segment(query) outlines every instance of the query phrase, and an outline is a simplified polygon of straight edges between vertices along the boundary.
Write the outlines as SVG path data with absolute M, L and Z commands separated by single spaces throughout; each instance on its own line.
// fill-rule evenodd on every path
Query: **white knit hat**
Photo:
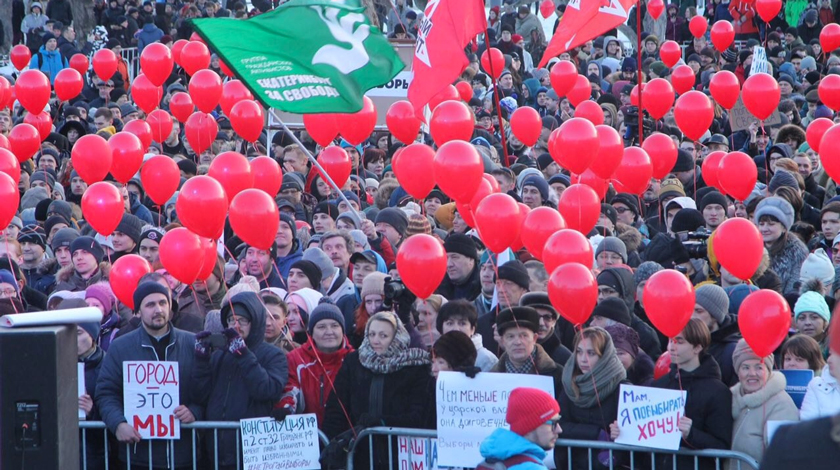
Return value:
M 812 253 L 808 255 L 801 268 L 800 273 L 800 281 L 804 283 L 811 279 L 819 279 L 824 286 L 832 286 L 835 276 L 835 271 L 834 266 L 831 260 L 828 256 L 823 248 L 819 248 Z

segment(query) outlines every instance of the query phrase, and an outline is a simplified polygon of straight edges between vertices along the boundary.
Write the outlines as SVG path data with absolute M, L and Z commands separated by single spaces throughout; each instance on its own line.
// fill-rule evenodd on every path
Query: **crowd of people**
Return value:
M 840 412 L 840 344 L 828 335 L 840 284 L 840 194 L 805 137 L 811 122 L 822 117 L 840 122 L 836 112 L 821 102 L 818 85 L 825 76 L 840 73 L 840 54 L 820 48 L 819 29 L 834 20 L 833 3 L 789 0 L 769 25 L 757 19 L 754 3 L 709 2 L 702 13 L 710 20 L 730 20 L 736 28 L 738 42 L 725 51 L 715 51 L 706 35 L 691 39 L 686 22 L 699 13 L 694 2 L 673 2 L 657 20 L 642 6 L 630 12 L 628 27 L 635 29 L 637 12 L 643 14 L 642 63 L 613 30 L 539 66 L 547 41 L 536 4 L 506 0 L 489 8 L 488 29 L 465 52 L 470 62 L 460 79 L 472 85 L 473 144 L 499 189 L 530 208 L 556 208 L 564 191 L 578 181 L 549 154 L 548 135 L 576 114 L 569 100 L 553 91 L 549 72 L 559 61 L 570 61 L 591 83 L 591 98 L 628 147 L 655 130 L 670 136 L 678 147 L 677 162 L 663 180 L 652 179 L 642 195 L 607 190 L 596 227 L 586 235 L 593 248 L 599 299 L 586 326 L 576 330 L 546 294 L 550 271 L 528 249 L 492 253 L 450 196 L 436 187 L 423 199 L 415 199 L 402 188 L 390 164 L 404 145 L 382 129 L 358 146 L 336 139 L 352 160 L 352 175 L 341 188 L 333 188 L 307 158 L 323 150 L 303 128 L 296 132 L 302 146 L 282 132 L 264 133 L 254 145 L 243 141 L 219 107 L 212 113 L 220 129 L 210 148 L 196 155 L 177 119 L 168 137 L 147 147 L 145 159 L 164 154 L 177 162 L 182 183 L 207 171 L 217 155 L 234 150 L 250 158 L 269 154 L 284 170 L 276 201 L 281 222 L 270 250 L 247 245 L 227 224 L 214 268 L 207 278 L 187 285 L 171 275 L 160 260 L 160 240 L 181 225 L 176 209 L 177 192 L 162 206 L 151 200 L 139 175 L 125 184 L 108 177 L 124 199 L 124 214 L 112 235 L 96 234 L 80 207 L 88 185 L 73 168 L 70 155 L 80 137 L 94 133 L 107 139 L 146 114 L 132 103 L 128 66 L 122 58 L 115 76 L 103 81 L 90 71 L 81 95 L 67 103 L 53 99 L 47 109 L 54 125 L 35 156 L 21 164 L 19 209 L 0 241 L 0 315 L 91 306 L 102 311 L 102 321 L 78 326 L 78 361 L 85 364 L 85 393 L 78 401 L 88 420 L 106 422 L 108 439 L 89 435 L 84 451 L 88 469 L 104 468 L 106 456 L 140 466 L 193 468 L 189 437 L 173 443 L 142 440 L 123 413 L 123 360 L 178 361 L 181 404 L 173 411 L 181 423 L 314 413 L 325 436 L 340 443 L 363 428 L 377 425 L 435 429 L 434 383 L 440 371 L 536 374 L 551 377 L 556 395 L 547 405 L 542 396 L 528 396 L 522 403 L 542 405 L 550 416 L 537 423 L 524 411 L 510 421 L 510 432 L 494 434 L 486 456 L 508 459 L 507 445 L 543 459 L 557 438 L 612 442 L 621 434 L 616 421 L 619 385 L 629 384 L 688 391 L 684 415 L 680 421 L 681 449 L 733 449 L 761 461 L 765 451 L 785 447 L 778 439 L 768 448 L 767 421 L 827 420 Z M 31 65 L 53 78 L 75 55 L 162 43 L 169 46 L 192 35 L 191 17 L 247 18 L 275 7 L 271 2 L 111 0 L 94 4 L 98 25 L 79 40 L 68 0 L 13 2 L 14 41 L 32 49 Z M 683 135 L 671 112 L 655 122 L 631 104 L 630 92 L 639 79 L 670 78 L 671 69 L 660 60 L 659 47 L 665 39 L 685 43 L 681 61 L 696 73 L 695 89 L 707 94 L 714 73 L 729 69 L 743 82 L 749 76 L 755 48 L 763 46 L 782 94 L 779 123 L 733 131 L 727 110 L 716 104 L 713 125 L 698 142 Z M 782 293 L 791 308 L 790 335 L 771 357 L 758 357 L 739 333 L 738 312 L 746 297 L 762 288 Z M 645 312 L 644 287 L 653 274 L 665 269 L 680 270 L 696 288 L 695 312 L 683 331 L 671 339 L 658 332 Z M 405 288 L 395 259 L 406 239 L 421 233 L 438 238 L 447 255 L 446 275 L 431 298 L 419 299 Z M 749 279 L 739 279 L 719 264 L 712 244 L 716 228 L 730 218 L 747 218 L 759 229 L 765 247 L 761 265 Z M 742 151 L 754 159 L 760 178 L 749 198 L 739 201 L 707 185 L 700 167 L 705 157 L 715 151 Z M 133 291 L 133 309 L 116 299 L 108 272 L 119 258 L 138 254 L 153 266 Z M 415 38 L 424 13 L 410 0 L 376 9 L 384 33 L 395 38 Z M 629 454 L 554 449 L 556 468 L 605 468 L 629 464 Z M 200 463 L 234 469 L 241 460 L 233 431 L 222 431 L 218 438 L 200 441 Z M 536 145 L 526 147 L 511 130 L 508 119 L 518 107 L 533 107 L 541 116 L 542 131 Z M 800 410 L 787 393 L 784 370 L 814 371 Z M 357 452 L 357 465 L 388 468 L 388 441 L 383 438 Z M 189 76 L 177 66 L 164 86 L 160 108 L 166 111 L 174 94 L 186 92 Z M 491 46 L 504 52 L 505 68 L 497 82 L 480 64 L 481 53 Z M 6 136 L 28 113 L 18 104 L 0 111 L 0 136 Z M 655 456 L 657 466 L 692 468 L 694 457 Z M 568 6 L 557 2 L 555 29 Z M 712 460 L 698 459 L 701 468 L 715 468 Z M 435 145 L 422 130 L 416 141 Z M 209 67 L 222 75 L 217 55 Z

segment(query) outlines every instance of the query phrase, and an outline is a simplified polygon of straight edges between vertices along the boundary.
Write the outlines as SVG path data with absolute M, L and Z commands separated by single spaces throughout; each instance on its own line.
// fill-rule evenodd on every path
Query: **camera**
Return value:
M 685 237 L 682 243 L 690 258 L 697 259 L 707 258 L 708 248 L 707 241 L 711 234 L 701 231 L 696 232 L 688 232 Z
M 637 142 L 639 133 L 639 110 L 638 106 L 629 106 L 626 112 L 625 111 L 624 121 L 626 128 L 623 138 L 626 144 L 631 145 Z M 654 122 L 644 111 L 642 114 L 642 124 L 645 137 L 646 137 L 652 133 L 654 126 Z
M 385 279 L 383 304 L 380 311 L 394 311 L 403 323 L 407 324 L 411 314 L 411 308 L 417 297 L 406 287 L 404 283 L 389 276 Z

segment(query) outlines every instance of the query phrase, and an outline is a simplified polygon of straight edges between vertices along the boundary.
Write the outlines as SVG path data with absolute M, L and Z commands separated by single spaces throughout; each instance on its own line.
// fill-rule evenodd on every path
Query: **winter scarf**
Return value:
M 430 357 L 428 352 L 418 348 L 409 348 L 410 336 L 400 319 L 395 317 L 397 324 L 395 335 L 387 349 L 383 354 L 376 353 L 371 346 L 368 339 L 368 332 L 371 322 L 367 323 L 365 330 L 365 337 L 359 349 L 359 358 L 362 365 L 373 372 L 381 374 L 388 374 L 398 371 L 407 366 L 423 365 L 430 364 Z
M 620 383 L 626 379 L 626 371 L 618 357 L 610 336 L 606 334 L 607 340 L 605 344 L 603 353 L 593 369 L 586 373 L 573 377 L 576 366 L 576 356 L 574 352 L 563 369 L 562 381 L 566 395 L 577 406 L 583 408 L 590 408 L 597 404 L 599 397 L 606 397 L 613 393 Z

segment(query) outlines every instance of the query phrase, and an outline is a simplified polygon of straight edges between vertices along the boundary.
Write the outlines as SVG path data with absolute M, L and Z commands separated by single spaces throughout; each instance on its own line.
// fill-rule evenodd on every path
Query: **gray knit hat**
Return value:
M 598 246 L 595 252 L 596 259 L 600 253 L 605 251 L 617 253 L 622 257 L 622 261 L 626 264 L 628 258 L 626 246 L 624 242 L 618 238 L 610 236 L 611 237 L 605 237 Z
M 637 286 L 643 282 L 645 282 L 654 274 L 659 271 L 664 269 L 659 263 L 652 261 L 645 261 L 638 266 L 634 274 L 634 281 Z
M 695 293 L 696 303 L 705 309 L 718 324 L 723 324 L 729 309 L 729 298 L 724 289 L 719 286 L 711 284 L 706 284 L 696 289 Z
M 773 194 L 781 187 L 787 186 L 797 190 L 798 192 L 799 188 L 798 183 L 793 174 L 783 169 L 778 168 L 768 184 L 768 189 L 769 193 Z
M 326 279 L 332 276 L 335 272 L 335 267 L 332 261 L 324 251 L 316 247 L 310 247 L 304 251 L 302 259 L 313 263 L 317 266 L 321 273 L 321 280 Z M 318 286 L 312 286 L 317 290 Z
M 779 197 L 773 196 L 763 199 L 757 206 L 754 216 L 754 220 L 757 225 L 762 216 L 767 215 L 771 216 L 784 225 L 786 230 L 790 229 L 794 222 L 794 209 L 788 201 Z

